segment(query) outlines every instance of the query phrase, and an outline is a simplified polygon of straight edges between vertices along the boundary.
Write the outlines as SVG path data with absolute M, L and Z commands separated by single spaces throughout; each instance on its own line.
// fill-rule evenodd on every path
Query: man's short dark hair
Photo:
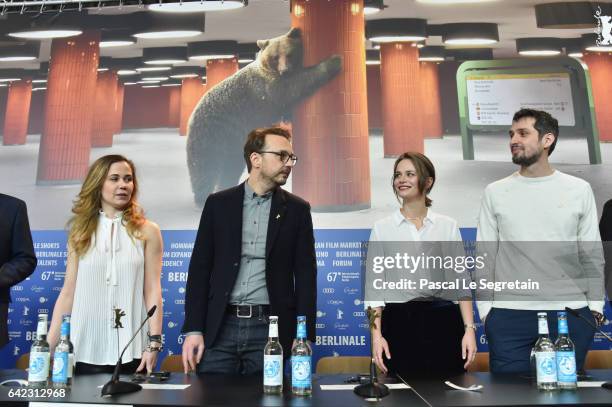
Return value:
M 248 172 L 250 173 L 252 167 L 250 157 L 252 153 L 262 151 L 265 145 L 265 139 L 266 135 L 275 135 L 283 137 L 290 141 L 291 139 L 291 134 L 286 128 L 276 127 L 258 128 L 253 130 L 248 134 L 246 142 L 244 146 L 244 157 L 247 167 Z
M 550 156 L 554 150 L 559 136 L 559 128 L 558 121 L 547 112 L 528 108 L 523 108 L 516 112 L 513 117 L 512 121 L 516 122 L 524 118 L 530 117 L 535 119 L 534 127 L 538 132 L 539 139 L 542 139 L 543 136 L 548 133 L 552 133 L 555 138 L 548 151 L 548 155 Z

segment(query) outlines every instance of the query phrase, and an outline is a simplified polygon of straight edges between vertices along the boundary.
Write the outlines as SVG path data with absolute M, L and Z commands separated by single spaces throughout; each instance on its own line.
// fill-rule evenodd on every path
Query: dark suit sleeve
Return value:
M 304 207 L 298 227 L 294 272 L 296 299 L 296 307 L 297 315 L 305 315 L 307 319 L 307 329 L 308 339 L 314 342 L 316 336 L 315 327 L 317 288 L 317 272 L 312 219 L 309 206 Z
M 27 213 L 27 207 L 23 201 L 19 201 L 17 207 L 12 230 L 11 258 L 5 263 L 0 266 L 0 288 L 7 288 L 18 284 L 32 274 L 37 265 Z
M 606 292 L 608 300 L 612 302 L 612 200 L 609 200 L 604 206 L 599 226 L 601 238 L 604 246 L 605 264 L 605 272 L 604 270 Z
M 205 333 L 206 318 L 210 285 L 210 276 L 213 265 L 214 248 L 213 229 L 213 209 L 214 204 L 212 195 L 206 201 L 202 214 L 189 266 L 185 302 L 185 318 L 182 330 L 183 333 L 197 331 Z

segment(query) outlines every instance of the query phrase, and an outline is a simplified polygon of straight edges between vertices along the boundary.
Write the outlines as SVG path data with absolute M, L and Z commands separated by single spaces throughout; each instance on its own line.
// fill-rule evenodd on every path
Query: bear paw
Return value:
M 340 72 L 342 68 L 342 57 L 339 55 L 333 55 L 325 61 L 324 66 L 325 70 L 332 76 L 334 76 Z

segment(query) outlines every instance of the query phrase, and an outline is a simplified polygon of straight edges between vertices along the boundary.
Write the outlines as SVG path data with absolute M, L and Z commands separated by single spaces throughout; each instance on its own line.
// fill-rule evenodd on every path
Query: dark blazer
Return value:
M 605 264 L 605 283 L 608 299 L 612 306 L 612 199 L 605 203 L 599 225 L 601 238 L 604 246 Z
M 32 274 L 36 266 L 37 262 L 34 251 L 25 202 L 11 196 L 0 194 L 0 303 L 4 303 L 2 308 L 7 308 L 7 304 L 11 301 L 10 296 L 10 288 L 22 281 Z M 4 345 L 8 340 L 7 324 L 6 315 L 1 315 L 0 320 L 0 346 Z
M 240 268 L 242 231 L 242 215 L 245 187 L 241 185 L 210 195 L 206 201 L 199 227 L 189 268 L 185 306 L 185 319 L 182 332 L 201 331 L 205 338 L 207 348 L 213 345 L 223 321 L 227 304 Z M 307 333 L 311 342 L 315 337 L 316 289 L 316 262 L 312 221 L 309 204 L 300 198 L 277 187 L 272 196 L 266 244 L 266 283 L 271 307 L 270 314 L 279 316 L 279 339 L 286 355 L 290 354 L 292 340 L 295 336 L 296 315 L 305 315 L 307 319 Z

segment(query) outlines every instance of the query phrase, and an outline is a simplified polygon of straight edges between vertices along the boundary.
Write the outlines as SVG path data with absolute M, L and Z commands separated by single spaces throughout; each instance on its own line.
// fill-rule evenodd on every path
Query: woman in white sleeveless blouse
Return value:
M 162 316 L 161 273 L 163 247 L 159 226 L 145 218 L 136 200 L 138 186 L 134 164 L 121 155 L 108 155 L 98 159 L 91 167 L 72 209 L 74 214 L 69 223 L 68 258 L 64 284 L 55 305 L 49 335 L 49 342 L 52 350 L 57 343 L 63 314 L 71 314 L 71 339 L 73 343 L 77 373 L 112 372 L 119 355 L 146 315 L 146 311 L 155 305 L 157 309 L 142 333 L 127 349 L 122 359 L 124 371 L 139 371 L 146 368 L 149 373 L 154 369 L 161 346 Z

